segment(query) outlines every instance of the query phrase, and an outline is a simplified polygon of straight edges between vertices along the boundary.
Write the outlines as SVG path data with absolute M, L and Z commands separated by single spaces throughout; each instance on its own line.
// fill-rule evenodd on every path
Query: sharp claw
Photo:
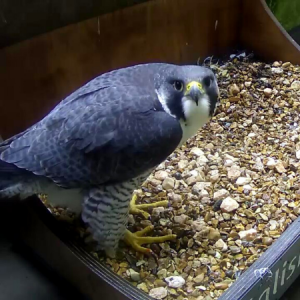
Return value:
M 151 250 L 150 254 L 154 259 L 157 265 L 159 265 L 158 257 L 151 249 L 150 252 Z

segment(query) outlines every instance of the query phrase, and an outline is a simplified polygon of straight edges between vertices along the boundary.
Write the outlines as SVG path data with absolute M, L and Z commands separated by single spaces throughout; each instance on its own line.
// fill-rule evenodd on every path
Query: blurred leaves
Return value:
M 266 0 L 266 2 L 269 7 L 278 20 L 284 28 L 288 31 L 295 27 L 300 25 L 300 1 L 298 0 Z

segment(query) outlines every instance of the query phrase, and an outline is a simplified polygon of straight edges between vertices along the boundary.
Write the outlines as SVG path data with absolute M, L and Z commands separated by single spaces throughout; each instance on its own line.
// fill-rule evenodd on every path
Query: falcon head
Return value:
M 160 103 L 165 111 L 174 117 L 187 123 L 197 121 L 197 117 L 206 121 L 214 115 L 219 96 L 219 91 L 216 78 L 212 70 L 205 67 L 197 66 L 183 66 L 170 65 L 162 67 L 155 77 L 155 87 Z

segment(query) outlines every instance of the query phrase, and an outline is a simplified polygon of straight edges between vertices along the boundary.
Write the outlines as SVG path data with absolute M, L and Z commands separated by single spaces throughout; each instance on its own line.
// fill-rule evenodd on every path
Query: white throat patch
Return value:
M 180 123 L 182 128 L 183 134 L 179 147 L 184 143 L 190 138 L 196 134 L 198 130 L 202 127 L 208 122 L 210 118 L 209 114 L 210 108 L 210 104 L 209 99 L 207 95 L 203 95 L 199 101 L 197 107 L 196 102 L 188 98 L 183 98 L 183 108 L 184 114 L 186 118 L 186 121 L 181 120 Z
M 178 147 L 185 143 L 188 139 L 195 135 L 202 126 L 209 121 L 210 117 L 209 118 L 210 104 L 209 99 L 207 95 L 203 95 L 199 101 L 197 106 L 195 101 L 189 98 L 185 97 L 182 99 L 183 111 L 187 121 L 180 120 L 180 124 L 182 129 L 183 135 L 182 133 L 182 138 Z M 165 112 L 172 116 L 172 117 L 176 118 L 176 116 L 172 114 L 163 96 L 161 96 L 157 90 L 155 90 L 159 100 Z

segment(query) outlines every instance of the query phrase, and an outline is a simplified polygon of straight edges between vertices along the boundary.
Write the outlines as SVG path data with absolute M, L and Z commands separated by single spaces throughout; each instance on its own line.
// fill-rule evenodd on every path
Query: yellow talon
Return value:
M 149 255 L 152 255 L 153 253 L 151 249 L 143 247 L 140 245 L 147 244 L 156 243 L 160 243 L 164 242 L 168 240 L 174 240 L 177 236 L 173 234 L 163 236 L 155 237 L 145 237 L 143 236 L 153 230 L 154 226 L 147 226 L 147 227 L 140 231 L 133 233 L 128 230 L 126 230 L 124 238 L 124 241 L 129 245 L 135 250 L 142 253 Z
M 136 194 L 134 194 L 131 200 L 130 204 L 130 208 L 129 212 L 132 214 L 141 214 L 143 215 L 145 219 L 149 219 L 150 216 L 151 215 L 143 210 L 146 209 L 163 206 L 164 207 L 166 207 L 168 204 L 168 200 L 160 201 L 148 204 L 136 204 L 136 202 L 138 198 Z

